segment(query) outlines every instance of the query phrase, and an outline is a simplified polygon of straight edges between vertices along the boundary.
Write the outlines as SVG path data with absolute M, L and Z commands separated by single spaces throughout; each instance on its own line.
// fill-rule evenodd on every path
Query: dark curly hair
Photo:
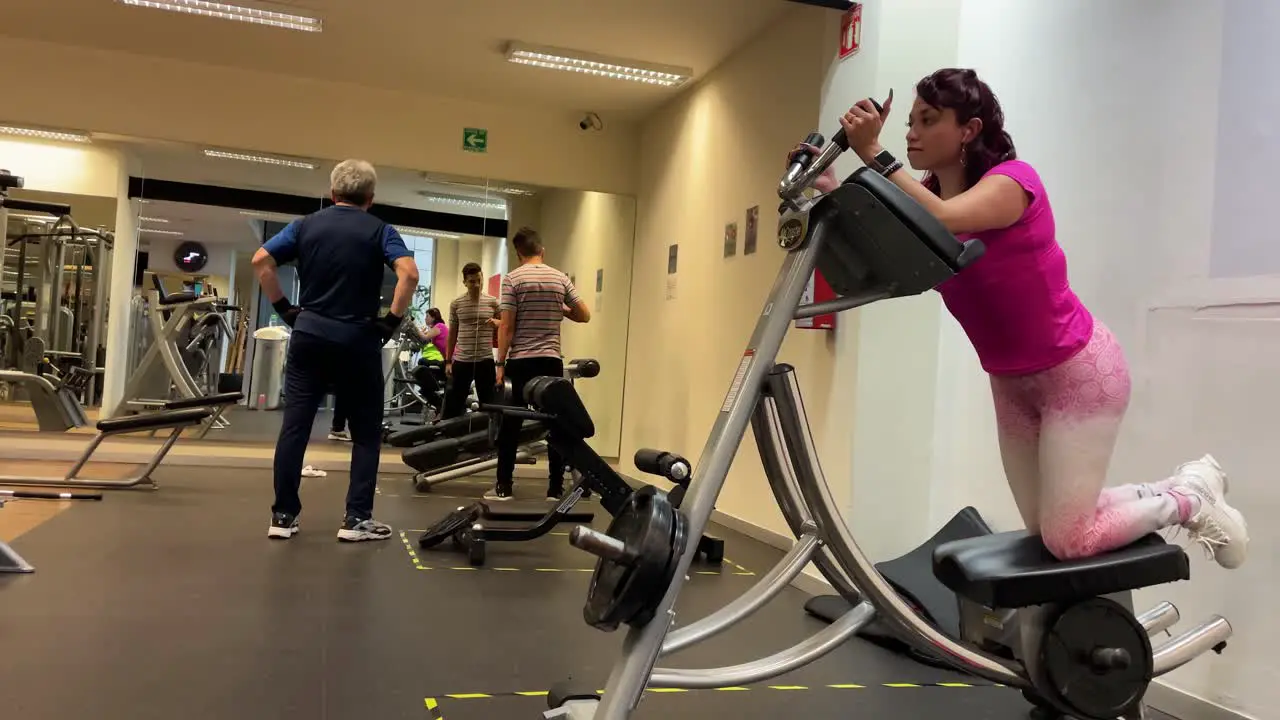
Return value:
M 916 87 L 918 98 L 937 109 L 952 109 L 958 123 L 963 124 L 974 118 L 981 120 L 982 127 L 978 135 L 964 147 L 963 156 L 966 187 L 973 187 L 990 169 L 1003 162 L 1016 159 L 1017 155 L 1012 138 L 1004 129 L 1004 114 L 996 96 L 987 83 L 979 79 L 975 70 L 949 68 L 939 70 L 919 81 Z M 940 182 L 930 173 L 922 180 L 926 187 L 936 194 L 940 192 Z
M 437 308 L 428 308 L 426 312 L 429 318 L 430 327 L 444 322 L 441 311 Z

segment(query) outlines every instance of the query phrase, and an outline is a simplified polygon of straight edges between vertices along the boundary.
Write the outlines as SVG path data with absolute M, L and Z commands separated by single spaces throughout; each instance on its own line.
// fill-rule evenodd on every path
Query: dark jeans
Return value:
M 275 501 L 272 511 L 296 516 L 302 510 L 299 493 L 304 457 L 317 411 L 326 393 L 332 389 L 336 395 L 335 412 L 343 412 L 348 418 L 353 444 L 349 487 L 346 502 L 346 516 L 362 520 L 372 516 L 380 455 L 383 400 L 383 381 L 380 347 L 375 338 L 353 345 L 340 344 L 296 330 L 291 336 L 285 380 L 286 405 L 274 460 Z
M 505 366 L 506 376 L 511 382 L 513 394 L 512 406 L 526 406 L 523 395 L 525 383 L 536 377 L 545 376 L 561 377 L 564 373 L 563 360 L 557 357 L 540 357 L 508 360 Z M 510 488 L 513 483 L 515 463 L 519 445 L 519 434 L 523 420 L 507 416 L 502 418 L 501 426 L 498 436 L 498 450 L 497 485 Z M 549 491 L 563 490 L 564 462 L 555 448 L 548 448 L 549 478 Z
M 333 416 L 331 426 L 331 432 L 336 433 L 342 432 L 346 430 L 348 419 L 345 407 L 339 399 L 340 395 L 335 389 L 334 394 L 335 396 L 334 401 Z
M 493 359 L 472 362 L 454 362 L 452 366 L 452 378 L 447 387 L 444 406 L 443 418 L 458 417 L 464 413 L 466 400 L 473 381 L 476 387 L 477 397 L 481 403 L 489 404 L 493 403 L 494 389 L 496 382 L 496 369 Z

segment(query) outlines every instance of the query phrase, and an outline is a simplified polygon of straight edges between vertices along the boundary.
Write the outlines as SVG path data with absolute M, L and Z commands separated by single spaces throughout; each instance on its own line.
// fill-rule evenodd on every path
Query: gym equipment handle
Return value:
M 570 533 L 570 543 L 575 547 L 612 562 L 626 566 L 632 566 L 638 558 L 637 554 L 622 541 L 611 536 L 583 526 L 575 526 Z
M 0 190 L 6 190 L 12 188 L 23 188 L 25 184 L 24 178 L 20 176 L 16 176 L 10 173 L 6 170 L 0 170 Z
M 648 474 L 665 477 L 669 480 L 682 486 L 687 485 L 691 476 L 691 465 L 688 460 L 669 452 L 648 448 L 641 448 L 635 453 L 634 463 L 639 470 Z
M 71 214 L 71 206 L 66 204 L 26 200 L 11 198 L 4 198 L 0 203 L 6 209 L 31 212 L 40 212 L 60 217 Z

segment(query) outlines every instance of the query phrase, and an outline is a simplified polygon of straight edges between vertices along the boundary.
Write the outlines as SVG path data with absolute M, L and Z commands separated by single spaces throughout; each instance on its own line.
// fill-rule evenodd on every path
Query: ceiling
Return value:
M 571 49 L 633 60 L 693 68 L 696 77 L 707 73 L 746 41 L 761 32 L 792 5 L 784 0 L 457 0 L 285 0 L 272 3 L 238 0 L 227 2 L 320 17 L 325 23 L 323 33 L 306 33 L 123 5 L 113 0 L 4 0 L 2 35 L 369 86 L 422 95 L 441 96 L 506 105 L 518 112 L 518 104 L 641 116 L 677 94 L 679 90 L 506 63 L 502 50 L 509 41 Z M 263 97 L 261 112 L 270 112 L 271 97 Z M 395 112 L 394 108 L 366 111 Z

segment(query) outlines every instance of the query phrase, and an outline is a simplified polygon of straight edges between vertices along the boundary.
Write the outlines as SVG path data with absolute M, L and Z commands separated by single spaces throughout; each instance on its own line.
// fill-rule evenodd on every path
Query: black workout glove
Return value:
M 379 318 L 375 322 L 381 340 L 384 344 L 389 341 L 399 328 L 404 318 L 388 312 L 387 314 Z
M 290 302 L 285 296 L 271 304 L 273 308 L 287 326 L 291 328 L 293 327 L 301 310 Z

